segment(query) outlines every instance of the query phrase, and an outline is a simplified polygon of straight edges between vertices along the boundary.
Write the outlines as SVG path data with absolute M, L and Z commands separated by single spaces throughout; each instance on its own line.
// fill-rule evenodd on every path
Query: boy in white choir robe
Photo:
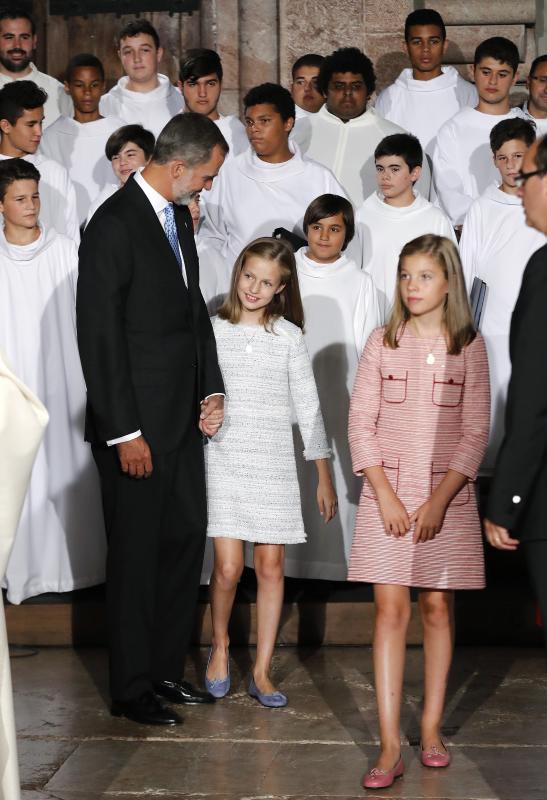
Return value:
M 425 153 L 431 158 L 435 138 L 441 126 L 464 107 L 476 107 L 479 97 L 475 86 L 462 78 L 454 67 L 441 65 L 448 44 L 444 22 L 439 12 L 429 9 L 418 9 L 408 15 L 405 24 L 405 44 L 412 67 L 403 70 L 395 82 L 380 92 L 375 104 L 375 109 L 378 114 L 418 137 Z
M 123 125 L 112 133 L 107 140 L 104 150 L 106 160 L 110 162 L 113 175 L 117 179 L 116 183 L 110 181 L 104 184 L 101 190 L 91 205 L 87 215 L 86 226 L 95 212 L 104 202 L 124 185 L 131 174 L 145 167 L 151 159 L 155 144 L 155 137 L 151 132 L 146 130 L 139 124 Z
M 52 228 L 79 243 L 79 227 L 76 203 L 76 192 L 66 169 L 55 161 L 37 152 L 42 136 L 43 109 L 46 98 L 45 92 L 31 81 L 18 81 L 4 86 L 0 91 L 0 161 L 16 158 L 21 158 L 37 167 L 41 176 L 41 220 L 46 228 Z
M 118 55 L 126 73 L 108 93 L 102 96 L 99 109 L 104 116 L 115 116 L 121 118 L 127 124 L 137 123 L 149 130 L 157 137 L 163 128 L 172 117 L 183 110 L 184 102 L 181 94 L 165 75 L 158 73 L 158 67 L 164 53 L 156 30 L 146 19 L 136 19 L 125 25 L 118 36 Z
M 318 85 L 319 72 L 325 57 L 314 53 L 307 53 L 296 60 L 292 65 L 290 91 L 295 104 L 295 121 L 305 119 L 317 113 L 325 103 L 325 99 L 319 90 Z
M 373 151 L 386 135 L 405 132 L 403 128 L 381 117 L 374 108 L 367 109 L 367 103 L 375 88 L 376 78 L 373 65 L 369 58 L 356 47 L 339 49 L 323 60 L 318 79 L 318 87 L 327 100 L 320 110 L 312 116 L 297 121 L 292 138 L 300 148 L 303 154 L 329 168 L 343 187 L 352 203 L 357 209 L 376 187 Z M 417 188 L 424 197 L 429 197 L 431 179 L 429 165 L 425 162 Z
M 65 88 L 74 105 L 74 117 L 62 116 L 44 132 L 40 145 L 42 153 L 65 167 L 75 187 L 79 225 L 83 225 L 87 217 L 91 204 L 105 185 L 115 178 L 105 152 L 105 144 L 109 136 L 125 123 L 118 117 L 102 117 L 99 111 L 99 101 L 105 89 L 104 69 L 100 60 L 92 54 L 79 54 L 71 59 L 66 70 Z
M 307 538 L 306 544 L 286 547 L 286 574 L 292 577 L 319 578 L 331 580 L 345 580 L 360 490 L 360 481 L 353 474 L 347 436 L 349 401 L 360 356 L 369 335 L 381 323 L 377 294 L 371 279 L 346 253 L 354 232 L 353 208 L 346 198 L 332 194 L 325 194 L 312 201 L 304 216 L 304 231 L 309 244 L 296 253 L 298 279 L 305 317 L 305 341 L 311 359 L 327 436 L 333 451 L 333 477 L 339 502 L 338 515 L 330 522 L 328 532 L 317 509 L 313 478 L 302 457 L 297 458 L 304 522 Z
M 524 103 L 523 110 L 527 118 L 535 124 L 538 137 L 543 136 L 547 134 L 547 55 L 544 54 L 536 58 L 532 63 L 527 81 L 527 86 L 529 93 L 528 101 Z
M 520 108 L 510 109 L 509 93 L 517 78 L 519 55 L 516 45 L 503 37 L 493 37 L 481 43 L 475 51 L 473 74 L 479 98 L 477 108 L 464 108 L 442 126 L 438 133 L 433 152 L 433 166 L 435 186 L 440 205 L 448 215 L 455 227 L 460 227 L 471 204 L 497 177 L 497 172 L 490 156 L 489 137 L 491 129 L 502 120 L 525 115 Z
M 380 142 L 374 153 L 378 189 L 366 199 L 356 213 L 356 227 L 361 247 L 361 267 L 370 275 L 379 294 L 382 324 L 386 321 L 392 306 L 395 291 L 399 254 L 406 243 L 424 234 L 436 234 L 456 240 L 451 223 L 442 211 L 415 191 L 414 187 L 420 175 L 423 161 L 423 152 L 417 137 L 405 133 L 390 135 Z
M 331 172 L 321 165 L 302 156 L 299 150 L 288 138 L 294 123 L 294 102 L 288 90 L 276 84 L 267 83 L 250 90 L 244 99 L 245 117 L 251 147 L 237 157 L 226 160 L 210 191 L 203 191 L 200 196 L 204 201 L 204 217 L 198 232 L 198 247 L 202 290 L 207 303 L 227 292 L 234 262 L 245 245 L 259 236 L 271 236 L 276 228 L 283 227 L 303 237 L 303 215 L 311 200 L 324 193 L 345 194 Z M 205 296 L 209 285 L 216 285 L 216 296 Z M 210 281 L 205 277 L 207 273 L 216 277 Z
M 492 152 L 501 180 L 491 184 L 471 206 L 465 218 L 460 245 L 460 252 L 467 285 L 471 291 L 474 278 L 480 278 L 488 285 L 480 325 L 480 329 L 487 345 L 491 390 L 491 424 L 488 448 L 483 463 L 483 471 L 491 474 L 504 433 L 504 420 L 507 391 L 511 370 L 509 351 L 509 336 L 511 317 L 519 292 L 524 269 L 531 255 L 546 243 L 545 236 L 527 225 L 516 181 L 524 155 L 536 137 L 535 127 L 529 121 L 516 118 L 499 122 L 492 130 L 490 136 Z
M 50 423 L 37 457 L 5 579 L 9 600 L 17 604 L 29 597 L 48 592 L 66 592 L 100 583 L 104 580 L 105 558 L 105 539 L 98 476 L 83 437 L 83 428 L 86 393 L 77 347 L 75 321 L 75 303 L 78 260 L 75 242 L 39 224 L 39 173 L 33 165 L 21 159 L 0 162 L 0 208 L 5 222 L 0 235 L 0 343 L 14 370 L 45 405 L 50 415 Z
M 203 48 L 190 50 L 181 61 L 179 75 L 179 89 L 182 94 L 186 110 L 208 116 L 220 129 L 229 147 L 228 157 L 235 156 L 248 149 L 249 143 L 244 126 L 235 114 L 223 115 L 218 110 L 222 90 L 223 70 L 221 59 L 215 51 Z

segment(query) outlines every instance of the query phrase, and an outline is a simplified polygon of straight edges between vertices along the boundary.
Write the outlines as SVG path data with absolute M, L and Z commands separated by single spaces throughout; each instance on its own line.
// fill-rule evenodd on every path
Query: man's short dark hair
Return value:
M 512 41 L 504 37 L 492 37 L 479 44 L 475 51 L 474 60 L 474 65 L 477 66 L 482 59 L 490 57 L 503 64 L 509 65 L 515 74 L 517 70 L 520 58 L 518 48 Z
M 441 37 L 443 41 L 446 39 L 446 29 L 444 21 L 440 13 L 432 9 L 418 9 L 411 12 L 407 17 L 405 23 L 405 29 L 404 33 L 406 43 L 410 38 L 410 28 L 416 26 L 434 26 L 440 28 Z
M 325 96 L 327 95 L 329 83 L 333 74 L 337 72 L 343 73 L 348 72 L 361 75 L 366 86 L 368 95 L 372 94 L 376 85 L 376 78 L 372 62 L 362 51 L 355 47 L 347 47 L 338 49 L 325 58 L 319 72 L 318 81 L 318 89 Z
M 135 144 L 143 150 L 147 159 L 151 158 L 153 154 L 155 145 L 155 138 L 153 133 L 147 130 L 141 124 L 130 124 L 119 128 L 111 134 L 107 140 L 105 148 L 105 155 L 110 162 L 113 157 L 118 155 L 124 146 L 130 142 Z
M 105 79 L 105 74 L 104 67 L 100 59 L 95 55 L 88 53 L 82 53 L 76 55 L 71 58 L 67 66 L 65 74 L 65 79 L 67 83 L 70 83 L 73 78 L 74 72 L 79 68 L 95 68 L 99 73 L 103 83 Z
M 157 50 L 160 46 L 160 39 L 156 29 L 147 19 L 135 19 L 126 24 L 120 31 L 117 36 L 116 41 L 118 49 L 121 47 L 122 40 L 142 34 L 150 35 L 153 40 Z
M 321 55 L 313 53 L 309 53 L 298 58 L 294 63 L 292 67 L 292 75 L 293 81 L 297 71 L 301 68 L 306 67 L 312 67 L 320 69 L 325 59 L 325 57 Z
M 26 110 L 33 110 L 44 106 L 47 100 L 47 93 L 32 81 L 28 80 L 21 80 L 8 83 L 0 90 L 0 119 L 6 119 L 11 125 L 15 125 Z
M 547 62 L 547 54 L 543 54 L 535 58 L 530 67 L 529 77 L 533 77 L 538 66 L 543 63 Z
M 377 146 L 374 153 L 375 161 L 384 156 L 397 156 L 403 159 L 411 172 L 417 167 L 421 167 L 423 163 L 423 152 L 419 139 L 413 135 L 405 133 L 398 133 L 384 137 Z
M 340 214 L 342 215 L 345 226 L 345 236 L 342 250 L 345 250 L 348 244 L 353 238 L 355 230 L 354 213 L 352 205 L 347 199 L 339 195 L 331 194 L 323 194 L 314 199 L 307 208 L 304 216 L 303 225 L 303 230 L 306 236 L 309 226 L 323 219 Z
M 175 159 L 184 160 L 190 168 L 209 160 L 213 149 L 217 144 L 224 154 L 228 153 L 229 147 L 217 125 L 204 115 L 192 112 L 176 114 L 164 127 L 157 139 L 153 155 L 153 161 L 158 164 L 165 164 Z
M 210 49 L 200 48 L 196 48 L 188 51 L 180 63 L 179 76 L 181 82 L 198 79 L 215 73 L 221 82 L 224 74 L 220 57 L 216 51 Z
M 24 19 L 30 22 L 32 35 L 36 35 L 36 26 L 33 18 L 25 8 L 14 4 L 15 5 L 3 6 L 0 10 L 0 23 L 4 20 Z
M 537 134 L 536 127 L 532 121 L 516 117 L 509 119 L 503 120 L 495 125 L 490 132 L 490 145 L 494 156 L 504 144 L 513 140 L 524 141 L 529 148 L 534 143 Z
M 249 108 L 261 104 L 269 104 L 274 106 L 284 121 L 295 117 L 295 103 L 289 91 L 285 88 L 278 84 L 270 83 L 265 83 L 251 89 L 244 97 L 243 103 L 245 111 Z
M 22 158 L 13 158 L 0 161 L 0 199 L 2 202 L 10 185 L 19 180 L 33 180 L 39 183 L 40 179 L 40 174 L 37 168 L 31 163 Z

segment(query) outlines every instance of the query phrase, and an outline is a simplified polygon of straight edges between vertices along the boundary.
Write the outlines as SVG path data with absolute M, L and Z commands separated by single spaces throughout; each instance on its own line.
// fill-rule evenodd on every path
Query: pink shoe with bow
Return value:
M 449 766 L 451 758 L 447 750 L 444 751 L 435 745 L 426 751 L 422 749 L 420 744 L 421 756 L 421 762 L 425 767 L 440 768 L 444 768 Z
M 365 774 L 362 780 L 362 784 L 364 788 L 369 789 L 387 788 L 393 784 L 396 778 L 401 777 L 404 773 L 404 763 L 401 755 L 395 766 L 392 770 L 384 770 L 374 767 Z

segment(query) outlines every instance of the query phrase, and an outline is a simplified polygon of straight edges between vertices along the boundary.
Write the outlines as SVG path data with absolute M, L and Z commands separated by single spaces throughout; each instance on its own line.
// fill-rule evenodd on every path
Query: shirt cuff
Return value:
M 127 442 L 137 438 L 142 435 L 141 431 L 140 430 L 111 440 L 106 441 L 108 447 L 115 445 L 119 443 Z
M 214 393 L 207 395 L 202 402 L 212 397 L 219 396 L 224 397 L 226 396 L 225 393 Z

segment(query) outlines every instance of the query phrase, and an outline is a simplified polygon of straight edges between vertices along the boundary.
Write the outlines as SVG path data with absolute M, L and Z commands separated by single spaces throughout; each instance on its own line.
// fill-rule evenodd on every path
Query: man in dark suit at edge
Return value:
M 81 242 L 77 302 L 78 341 L 87 390 L 86 431 L 100 475 L 108 542 L 107 593 L 112 714 L 148 724 L 177 724 L 182 718 L 163 703 L 162 697 L 174 703 L 212 702 L 210 696 L 181 679 L 196 607 L 207 522 L 202 434 L 213 435 L 223 422 L 224 390 L 212 328 L 199 287 L 199 267 L 188 203 L 202 188 L 210 188 L 229 149 L 217 126 L 205 116 L 189 113 L 174 116 L 160 133 L 151 162 L 96 211 Z
M 532 583 L 541 609 L 545 639 L 547 645 L 547 338 L 545 321 L 547 305 L 547 244 L 531 255 L 524 273 L 520 292 L 511 320 L 510 349 L 512 368 L 506 408 L 506 433 L 498 458 L 491 486 L 485 530 L 489 542 L 498 549 L 507 550 L 523 549 Z M 519 178 L 527 224 L 547 235 L 547 137 L 543 137 L 528 150 L 524 157 Z

